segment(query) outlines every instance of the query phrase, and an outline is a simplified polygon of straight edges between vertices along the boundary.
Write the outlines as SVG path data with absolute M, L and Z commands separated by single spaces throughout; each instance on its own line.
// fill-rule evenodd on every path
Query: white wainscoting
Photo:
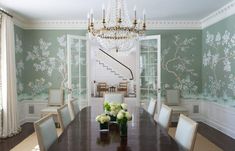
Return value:
M 203 112 L 204 112 L 201 117 L 201 121 L 222 132 L 235 139 L 235 108 L 230 107 L 222 105 L 217 103 L 211 102 L 203 102 Z
M 33 122 L 39 119 L 40 119 L 41 115 L 41 112 L 40 112 L 43 108 L 47 107 L 47 100 L 42 101 L 32 100 L 25 100 L 18 103 L 19 109 L 18 107 L 19 117 L 19 121 L 21 125 L 27 122 Z M 32 111 L 30 114 L 30 110 Z
M 189 113 L 189 117 L 197 121 L 201 121 L 218 130 L 235 139 L 235 108 L 229 107 L 219 104 L 213 102 L 209 102 L 197 99 L 182 99 L 181 104 L 183 106 L 188 109 Z M 40 110 L 46 107 L 47 105 L 47 101 L 34 101 L 26 100 L 18 103 L 19 109 L 19 114 L 20 124 L 23 124 L 27 122 L 33 122 L 37 120 L 41 117 L 40 112 Z M 29 114 L 30 106 L 33 106 L 34 110 L 34 112 Z M 80 104 L 81 108 L 85 107 L 88 104 Z M 195 107 L 197 108 L 198 106 L 198 112 L 195 113 Z M 93 100 L 94 101 L 96 102 L 100 100 Z M 125 100 L 126 103 L 128 103 L 128 100 Z M 132 102 L 131 104 L 133 104 L 133 99 Z M 90 102 L 92 105 L 92 101 Z M 97 103 L 93 103 L 94 105 Z

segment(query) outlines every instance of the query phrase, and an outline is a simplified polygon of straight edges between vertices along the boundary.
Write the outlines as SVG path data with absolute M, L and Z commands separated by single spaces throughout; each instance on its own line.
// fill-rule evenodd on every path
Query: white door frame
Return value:
M 68 94 L 68 101 L 71 101 L 72 97 L 72 87 L 71 70 L 71 45 L 68 44 L 71 43 L 71 39 L 78 39 L 79 41 L 79 43 L 82 41 L 79 40 L 87 40 L 86 41 L 86 62 L 87 67 L 86 68 L 86 72 L 87 82 L 86 80 L 87 87 L 88 89 L 89 70 L 88 72 L 89 66 L 88 68 L 89 64 L 89 63 L 87 59 L 88 53 L 89 51 L 87 51 L 88 50 L 89 50 L 88 47 L 87 46 L 89 46 L 87 38 L 87 36 L 72 35 L 68 34 L 67 35 L 67 64 L 68 80 L 68 88 L 70 92 Z M 89 91 L 87 89 L 87 94 L 86 94 L 87 96 L 86 97 L 88 98 Z M 89 104 L 89 98 L 88 100 L 88 106 Z M 80 52 L 80 47 L 79 48 L 79 54 Z M 79 44 L 79 46 L 81 45 Z M 80 68 L 78 69 L 80 70 Z M 80 71 L 78 72 L 80 73 Z
M 149 36 L 141 37 L 139 40 L 137 57 L 138 61 L 136 62 L 138 62 L 137 66 L 138 64 L 137 73 L 137 81 L 136 85 L 137 91 L 137 100 L 139 100 L 139 103 L 137 104 L 140 104 L 140 74 L 140 53 L 141 49 L 140 42 L 142 40 L 147 40 L 156 39 L 157 41 L 157 48 L 158 52 L 157 57 L 157 112 L 159 113 L 161 106 L 161 35 L 151 35 Z

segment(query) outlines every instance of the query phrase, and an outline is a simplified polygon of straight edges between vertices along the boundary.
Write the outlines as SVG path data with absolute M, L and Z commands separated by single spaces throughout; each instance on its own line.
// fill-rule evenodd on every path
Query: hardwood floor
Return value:
M 213 143 L 217 145 L 219 147 L 225 151 L 235 151 L 235 140 L 228 136 L 223 134 L 223 133 L 201 122 L 199 122 L 199 126 L 198 129 L 199 133 L 205 137 Z
M 199 122 L 199 127 L 198 132 L 212 142 L 225 151 L 235 151 L 235 140 L 230 137 L 211 127 L 201 122 Z M 11 149 L 26 138 L 31 134 L 34 132 L 33 124 L 31 123 L 27 123 L 22 126 L 22 132 L 19 134 L 11 138 L 4 139 L 0 139 L 0 151 L 8 151 Z M 177 124 L 178 123 L 174 123 L 171 125 L 175 127 Z
M 10 138 L 2 139 L 0 139 L 0 151 L 8 151 L 14 147 L 30 135 L 34 132 L 34 130 L 33 123 L 26 123 L 22 125 L 22 132 L 19 134 Z

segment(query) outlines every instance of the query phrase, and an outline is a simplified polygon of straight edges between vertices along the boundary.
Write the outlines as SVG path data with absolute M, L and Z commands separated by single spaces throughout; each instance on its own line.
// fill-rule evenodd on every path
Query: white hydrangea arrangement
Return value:
M 104 109 L 106 113 L 112 116 L 115 116 L 115 118 L 120 110 L 124 110 L 127 111 L 127 104 L 123 103 L 122 104 L 118 103 L 114 103 L 110 102 L 112 103 L 106 102 L 104 102 Z
M 129 112 L 122 110 L 120 110 L 117 115 L 117 120 L 119 124 L 124 124 L 128 122 L 126 121 L 131 121 L 132 120 L 132 116 Z
M 100 114 L 102 115 L 98 115 L 96 118 L 96 121 L 100 123 L 101 124 L 102 124 L 106 123 L 110 121 L 110 116 L 105 114 Z

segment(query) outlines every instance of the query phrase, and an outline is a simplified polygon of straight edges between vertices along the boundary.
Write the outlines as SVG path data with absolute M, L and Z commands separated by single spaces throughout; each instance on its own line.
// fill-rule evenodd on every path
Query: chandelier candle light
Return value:
M 135 42 L 138 38 L 140 36 L 144 35 L 146 28 L 146 14 L 144 10 L 143 13 L 143 20 L 137 20 L 137 14 L 136 7 L 134 7 L 134 18 L 132 22 L 131 21 L 129 17 L 127 9 L 126 0 L 110 0 L 110 2 L 107 13 L 103 4 L 102 9 L 102 22 L 101 20 L 102 25 L 99 29 L 96 24 L 96 26 L 95 26 L 93 10 L 92 9 L 88 15 L 88 30 L 89 34 L 95 37 L 103 49 L 110 50 L 116 50 L 116 52 L 121 51 L 128 51 L 134 46 Z

